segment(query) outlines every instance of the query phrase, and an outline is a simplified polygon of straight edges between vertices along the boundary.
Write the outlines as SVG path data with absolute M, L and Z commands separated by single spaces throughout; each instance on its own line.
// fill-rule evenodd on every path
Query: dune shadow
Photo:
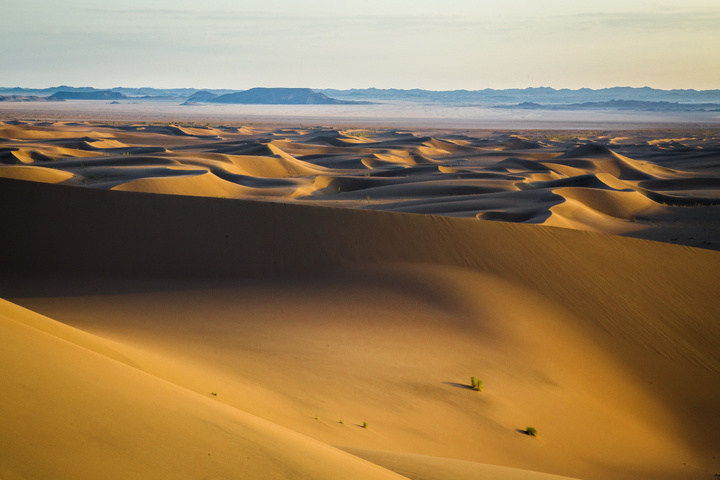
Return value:
M 455 387 L 464 389 L 473 390 L 473 389 L 470 385 L 462 384 L 454 382 L 440 382 L 443 384 Z

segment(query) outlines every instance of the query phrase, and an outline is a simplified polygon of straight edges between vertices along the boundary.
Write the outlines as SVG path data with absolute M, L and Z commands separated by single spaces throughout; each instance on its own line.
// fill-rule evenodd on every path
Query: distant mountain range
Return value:
M 326 89 L 316 90 L 334 98 L 345 99 L 379 101 L 405 101 L 409 102 L 455 104 L 486 106 L 491 105 L 516 104 L 527 102 L 550 104 L 597 102 L 616 100 L 687 102 L 720 102 L 720 90 L 663 90 L 650 88 L 618 87 L 599 89 L 580 88 L 576 90 L 539 87 L 540 88 L 465 90 L 442 91 L 387 89 L 378 89 L 374 88 L 343 90 Z
M 50 99 L 63 100 L 115 100 L 127 98 L 125 95 L 119 92 L 106 90 L 102 91 L 91 91 L 87 92 L 71 91 L 59 91 L 49 96 Z
M 0 95 L 6 101 L 33 101 L 91 99 L 98 100 L 126 100 L 138 101 L 149 100 L 186 103 L 293 104 L 345 104 L 406 102 L 429 104 L 448 104 L 462 106 L 533 109 L 603 109 L 661 111 L 713 111 L 720 106 L 720 90 L 662 90 L 650 88 L 618 87 L 599 89 L 582 88 L 575 90 L 544 87 L 520 89 L 501 89 L 435 91 L 416 89 L 379 89 L 375 88 L 346 90 L 297 88 L 255 88 L 244 90 L 178 88 L 172 89 L 118 87 L 110 89 L 97 89 L 90 87 L 59 86 L 45 89 L 9 88 L 0 87 Z
M 248 104 L 325 104 L 354 104 L 371 103 L 366 101 L 342 100 L 335 99 L 307 88 L 264 88 L 260 87 L 242 91 L 217 92 L 207 90 L 179 89 L 172 89 L 166 90 L 145 88 L 141 89 L 129 89 L 119 88 L 107 90 L 99 90 L 91 88 L 61 87 L 39 90 L 17 88 L 0 88 L 0 93 L 5 101 L 46 101 L 69 100 L 119 100 L 124 99 L 170 101 L 185 100 L 184 104 L 203 103 Z
M 253 88 L 253 89 L 220 95 L 207 91 L 201 91 L 196 93 L 189 97 L 186 103 L 196 103 L 200 102 L 215 103 L 238 104 L 346 104 L 369 103 L 350 100 L 340 100 L 331 98 L 324 94 L 315 92 L 308 88 Z
M 534 110 L 622 110 L 632 111 L 695 112 L 720 112 L 720 103 L 685 103 L 661 101 L 617 100 L 611 100 L 609 101 L 576 103 L 568 104 L 540 104 L 532 102 L 526 102 L 515 105 L 502 105 L 493 107 L 495 108 Z
M 0 94 L 33 95 L 52 95 L 58 92 L 92 92 L 107 91 L 118 92 L 130 97 L 157 96 L 163 96 L 180 97 L 187 98 L 202 89 L 190 88 L 160 89 L 149 87 L 133 88 L 117 87 L 109 89 L 98 89 L 91 87 L 77 87 L 62 85 L 55 87 L 51 87 L 43 89 L 37 89 L 17 87 L 0 87 Z M 232 93 L 240 90 L 207 90 L 213 93 L 218 94 Z
M 0 102 L 34 102 L 57 101 L 63 101 L 63 100 L 49 96 L 18 95 L 0 95 Z

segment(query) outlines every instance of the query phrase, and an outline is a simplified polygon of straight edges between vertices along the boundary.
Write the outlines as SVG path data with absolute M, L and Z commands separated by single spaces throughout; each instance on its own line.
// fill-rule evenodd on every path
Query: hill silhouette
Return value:
M 215 103 L 254 104 L 353 104 L 359 102 L 338 100 L 321 93 L 317 93 L 308 88 L 264 88 L 260 87 L 251 89 L 244 91 L 222 95 L 214 98 L 204 97 L 209 101 Z

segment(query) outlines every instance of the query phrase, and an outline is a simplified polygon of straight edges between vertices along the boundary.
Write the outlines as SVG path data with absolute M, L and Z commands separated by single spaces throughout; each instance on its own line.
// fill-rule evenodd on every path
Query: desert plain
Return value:
M 5 115 L 0 126 L 0 333 L 1 478 L 160 478 L 497 480 L 522 479 L 712 479 L 720 472 L 720 128 L 696 125 L 582 129 L 443 129 L 429 125 L 393 126 L 163 121 L 43 119 L 20 120 Z M 471 389 L 471 376 L 483 380 L 482 392 Z

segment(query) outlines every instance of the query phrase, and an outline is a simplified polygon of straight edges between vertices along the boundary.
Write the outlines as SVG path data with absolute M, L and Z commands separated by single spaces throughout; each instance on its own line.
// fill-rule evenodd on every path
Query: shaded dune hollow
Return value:
M 549 132 L 376 131 L 249 126 L 46 124 L 1 124 L 0 181 L 0 339 L 0 408 L 8 414 L 0 425 L 0 478 L 242 478 L 470 480 L 481 479 L 708 479 L 720 473 L 720 328 L 718 324 L 720 255 L 712 244 L 715 212 L 714 136 L 673 132 L 576 135 L 572 139 Z M 678 243 L 711 242 L 698 248 L 664 240 L 669 235 Z M 677 158 L 677 138 L 682 138 L 684 160 Z

